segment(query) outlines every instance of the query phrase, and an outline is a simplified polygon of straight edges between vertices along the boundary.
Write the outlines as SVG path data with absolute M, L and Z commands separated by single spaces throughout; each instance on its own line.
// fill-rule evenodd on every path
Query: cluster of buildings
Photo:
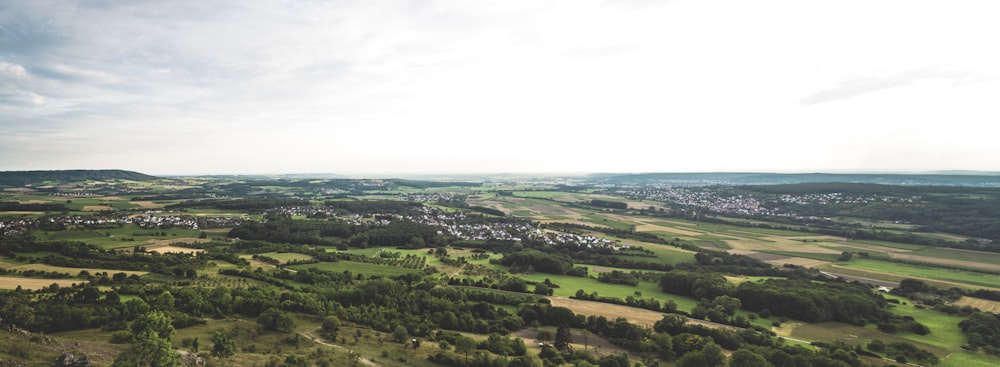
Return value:
M 770 195 L 738 194 L 715 188 L 667 186 L 650 186 L 646 187 L 632 187 L 619 189 L 614 193 L 635 199 L 650 200 L 692 207 L 704 208 L 712 212 L 741 215 L 755 215 L 797 217 L 793 211 L 780 208 L 786 204 L 805 205 L 859 204 L 878 202 L 889 203 L 911 203 L 921 198 L 919 196 L 905 197 L 870 195 L 853 195 L 836 192 L 828 193 L 791 194 Z M 815 217 L 810 219 L 821 219 Z
M 12 219 L 0 220 L 0 233 L 7 235 L 27 234 L 32 230 L 49 226 L 57 226 L 65 228 L 72 227 L 101 227 L 112 225 L 134 224 L 144 229 L 162 229 L 173 228 L 196 229 L 231 227 L 240 224 L 244 218 L 236 217 L 200 217 L 176 215 L 92 215 L 86 216 L 75 215 L 71 216 L 60 216 L 37 219 Z
M 701 188 L 665 186 L 667 187 L 640 187 L 619 189 L 616 193 L 630 198 L 656 201 L 703 208 L 716 212 L 722 213 L 746 215 L 774 215 L 778 214 L 765 207 L 761 201 L 751 196 L 739 195 L 724 196 L 712 190 Z

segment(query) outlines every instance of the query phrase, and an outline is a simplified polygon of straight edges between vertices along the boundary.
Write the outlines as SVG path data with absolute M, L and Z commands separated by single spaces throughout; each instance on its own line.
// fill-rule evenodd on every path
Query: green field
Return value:
M 996 253 L 977 251 L 972 251 L 944 248 L 927 248 L 927 249 L 913 252 L 912 254 L 917 255 L 943 259 L 955 260 L 991 264 L 1000 264 L 1000 253 Z
M 121 227 L 86 230 L 47 231 L 37 230 L 32 233 L 39 239 L 46 241 L 78 241 L 94 245 L 105 249 L 109 249 L 126 247 L 143 246 L 147 240 L 163 240 L 198 237 L 201 230 L 176 228 L 168 229 L 143 229 L 134 224 L 125 224 Z M 166 233 L 165 237 L 157 233 Z
M 340 272 L 349 271 L 355 274 L 362 274 L 367 277 L 378 275 L 387 276 L 388 277 L 421 272 L 421 270 L 415 269 L 410 269 L 394 266 L 348 261 L 339 261 L 337 262 L 325 262 L 310 264 L 292 265 L 287 268 L 297 270 L 314 268 L 319 270 L 335 272 Z
M 974 286 L 996 287 L 1000 287 L 1000 276 L 961 270 L 947 269 L 936 267 L 916 265 L 893 263 L 868 259 L 861 259 L 855 258 L 848 262 L 837 264 L 859 269 L 873 271 L 890 273 L 906 277 L 915 277 L 950 282 L 961 283 Z

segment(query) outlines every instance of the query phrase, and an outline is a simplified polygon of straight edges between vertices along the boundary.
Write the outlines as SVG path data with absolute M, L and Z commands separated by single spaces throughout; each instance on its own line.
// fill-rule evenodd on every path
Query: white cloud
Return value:
M 80 2 L 76 7 L 59 2 L 34 2 L 0 5 L 0 115 L 0 130 L 19 131 L 18 138 L 0 137 L 0 169 L 88 167 L 94 161 L 157 173 L 311 171 L 357 172 L 422 171 L 528 171 L 789 170 L 927 168 L 1000 169 L 991 160 L 1000 150 L 982 142 L 981 125 L 1000 117 L 996 104 L 1000 60 L 991 39 L 1000 26 L 990 18 L 990 2 L 848 1 L 829 3 L 795 1 L 655 2 L 590 1 L 416 2 L 325 1 Z M 36 148 L 66 130 L 75 134 L 59 138 L 80 152 L 68 158 L 62 150 Z M 29 144 L 34 150 L 31 160 L 19 157 Z

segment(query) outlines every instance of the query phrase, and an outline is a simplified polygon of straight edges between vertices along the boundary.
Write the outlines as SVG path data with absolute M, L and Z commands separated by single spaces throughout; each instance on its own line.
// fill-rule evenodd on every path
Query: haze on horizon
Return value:
M 358 174 L 396 173 L 667 172 L 747 171 L 794 172 L 1000 170 L 1000 124 L 1000 50 L 995 45 L 1000 23 L 994 20 L 998 5 L 991 1 L 662 1 L 640 0 L 574 1 L 206 1 L 44 1 L 0 2 L 0 170 L 120 168 L 156 175 L 178 174 L 329 173 Z

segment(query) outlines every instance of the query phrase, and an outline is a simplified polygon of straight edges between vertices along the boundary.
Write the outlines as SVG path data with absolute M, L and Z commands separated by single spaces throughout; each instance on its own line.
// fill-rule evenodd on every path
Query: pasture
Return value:
M 48 231 L 36 230 L 31 233 L 41 241 L 76 241 L 94 245 L 106 249 L 113 249 L 140 246 L 157 245 L 161 242 L 151 242 L 151 240 L 171 242 L 196 242 L 205 240 L 196 238 L 200 235 L 201 230 L 180 228 L 164 229 L 145 229 L 133 224 L 125 224 L 120 227 L 93 229 L 77 229 L 61 231 Z

